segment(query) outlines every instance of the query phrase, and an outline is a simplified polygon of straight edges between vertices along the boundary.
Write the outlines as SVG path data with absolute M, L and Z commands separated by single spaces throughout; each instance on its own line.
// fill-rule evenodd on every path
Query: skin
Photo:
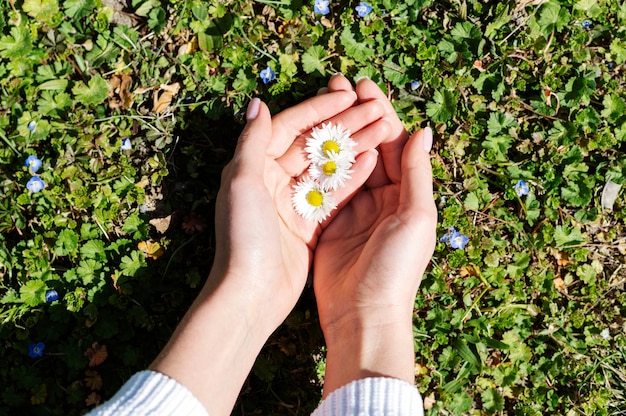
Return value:
M 366 182 L 324 231 L 317 245 L 314 263 L 314 284 L 321 324 L 327 344 L 327 357 L 324 396 L 351 381 L 371 376 L 388 376 L 414 383 L 414 358 L 412 328 L 413 304 L 423 274 L 432 255 L 436 241 L 437 212 L 433 198 L 431 168 L 428 154 L 432 141 L 432 132 L 427 128 L 416 133 L 410 139 L 389 102 L 385 99 L 384 118 L 391 128 L 381 144 L 376 168 Z M 356 90 L 361 103 L 371 100 L 384 100 L 384 94 L 372 81 L 365 79 L 357 83 Z M 328 91 L 349 90 L 351 86 L 344 77 L 331 78 Z
M 339 74 L 331 79 L 327 91 L 279 114 L 272 118 L 266 105 L 255 99 L 248 108 L 248 122 L 241 135 L 233 159 L 224 169 L 216 206 L 216 258 L 206 284 L 164 349 L 149 368 L 164 373 L 184 385 L 201 401 L 212 416 L 228 415 L 259 352 L 270 335 L 283 321 L 295 305 L 304 287 L 309 270 L 314 262 L 314 283 L 322 327 L 328 346 L 325 395 L 348 382 L 372 375 L 382 375 L 413 381 L 412 305 L 420 280 L 434 247 L 436 215 L 432 194 L 432 178 L 426 145 L 432 138 L 429 129 L 419 132 L 410 139 L 385 96 L 372 81 L 358 81 L 355 92 L 348 80 Z M 351 178 L 344 187 L 333 194 L 340 207 L 322 224 L 306 221 L 294 212 L 291 201 L 293 186 L 306 170 L 309 163 L 303 150 L 305 139 L 311 128 L 329 120 L 352 131 L 358 154 Z

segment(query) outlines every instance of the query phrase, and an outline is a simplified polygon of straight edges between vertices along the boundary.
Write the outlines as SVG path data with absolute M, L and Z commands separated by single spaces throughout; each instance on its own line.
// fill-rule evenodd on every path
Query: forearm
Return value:
M 272 324 L 266 322 L 259 312 L 262 308 L 241 295 L 242 289 L 229 284 L 229 279 L 224 279 L 212 272 L 208 283 L 181 322 L 170 340 L 162 352 L 149 368 L 167 375 L 187 387 L 203 404 L 211 416 L 217 416 L 230 414 L 242 386 L 252 367 L 259 352 L 274 328 Z
M 405 314 L 401 318 L 382 315 L 376 315 L 361 319 L 357 318 L 344 321 L 336 328 L 331 331 L 338 336 L 328 334 L 330 330 L 326 330 L 327 349 L 326 372 L 324 386 L 324 397 L 341 387 L 353 381 L 369 377 L 392 377 L 414 384 L 414 355 L 411 317 Z

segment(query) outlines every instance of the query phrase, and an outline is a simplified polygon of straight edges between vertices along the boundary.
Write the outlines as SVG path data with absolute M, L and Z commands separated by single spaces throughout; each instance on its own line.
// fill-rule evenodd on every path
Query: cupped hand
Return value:
M 212 275 L 219 278 L 207 281 L 207 291 L 236 290 L 275 326 L 279 325 L 295 304 L 305 284 L 312 260 L 312 253 L 322 229 L 330 222 L 337 211 L 332 212 L 329 218 L 321 224 L 301 218 L 295 211 L 292 204 L 293 187 L 299 178 L 306 173 L 309 162 L 304 151 L 305 141 L 312 127 L 329 121 L 349 129 L 356 142 L 357 160 L 352 169 L 354 173 L 344 188 L 335 192 L 334 196 L 341 208 L 369 176 L 376 163 L 376 152 L 372 150 L 389 134 L 389 123 L 383 119 L 385 104 L 378 99 L 358 104 L 354 91 L 336 91 L 315 97 L 282 112 L 272 118 L 266 105 L 257 99 L 252 101 L 247 114 L 248 122 L 240 137 L 233 160 L 224 169 L 216 209 L 217 250 Z
M 329 344 L 346 335 L 345 327 L 368 326 L 368 318 L 377 326 L 383 321 L 410 320 L 414 300 L 423 274 L 429 262 L 435 246 L 437 213 L 433 198 L 431 169 L 429 154 L 433 135 L 429 128 L 419 131 L 409 138 L 398 117 L 380 89 L 371 80 L 365 79 L 357 83 L 356 89 L 360 105 L 375 100 L 385 102 L 382 120 L 386 120 L 390 128 L 379 147 L 380 153 L 373 173 L 320 236 L 314 259 L 314 285 L 322 328 Z M 329 91 L 347 91 L 351 85 L 340 75 L 329 82 Z

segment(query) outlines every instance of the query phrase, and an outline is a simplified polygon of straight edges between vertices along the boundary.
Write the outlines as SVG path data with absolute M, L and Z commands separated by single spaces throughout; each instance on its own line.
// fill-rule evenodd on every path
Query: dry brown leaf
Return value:
M 94 370 L 86 370 L 85 373 L 85 385 L 92 390 L 99 390 L 102 388 L 103 384 L 102 378 L 98 372 Z
M 92 346 L 85 351 L 84 354 L 89 360 L 89 367 L 93 367 L 98 365 L 105 361 L 108 356 L 107 348 L 106 345 L 100 345 L 97 341 L 92 344 Z
M 152 240 L 145 240 L 147 241 L 142 241 L 138 243 L 138 249 L 142 251 L 146 257 L 149 257 L 155 260 L 162 256 L 165 252 L 164 248 L 159 243 Z
M 189 234 L 192 234 L 196 232 L 203 232 L 206 227 L 206 221 L 203 217 L 199 215 L 194 212 L 193 211 L 190 215 L 185 218 L 182 224 L 182 227 L 185 232 Z
M 91 392 L 87 397 L 85 400 L 86 405 L 89 406 L 96 406 L 100 404 L 102 399 L 100 395 L 99 394 L 95 392 Z
M 164 234 L 168 229 L 170 225 L 172 219 L 172 215 L 168 215 L 167 217 L 159 218 L 154 218 L 149 221 L 150 224 L 154 226 L 158 233 Z
M 462 277 L 473 276 L 478 276 L 479 274 L 479 270 L 477 266 L 473 265 L 469 265 L 467 266 L 463 266 L 460 268 L 460 272 L 459 272 Z
M 558 265 L 562 267 L 567 266 L 569 262 L 569 257 L 567 253 L 558 251 L 554 254 L 557 264 Z
M 556 289 L 560 291 L 568 290 L 564 280 L 560 277 L 558 277 L 553 280 L 555 288 Z
M 170 105 L 173 99 L 180 90 L 180 83 L 174 83 L 169 85 L 161 84 L 158 91 L 154 95 L 154 101 L 153 112 L 159 114 L 165 112 Z
M 424 398 L 423 405 L 425 410 L 428 410 L 432 408 L 436 402 L 435 397 L 434 399 L 434 394 L 431 393 L 430 395 Z
M 128 109 L 132 105 L 133 95 L 130 91 L 130 87 L 132 86 L 132 78 L 126 74 L 114 74 L 109 81 L 111 88 L 109 92 L 109 106 L 111 110 L 124 109 Z

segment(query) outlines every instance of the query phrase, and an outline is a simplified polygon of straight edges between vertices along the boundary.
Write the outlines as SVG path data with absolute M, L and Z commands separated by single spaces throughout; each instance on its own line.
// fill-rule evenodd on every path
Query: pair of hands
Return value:
M 216 206 L 216 225 L 217 249 L 214 264 L 205 286 L 163 350 L 150 367 L 177 380 L 191 391 L 213 416 L 230 414 L 243 383 L 268 337 L 285 319 L 296 303 L 305 285 L 311 265 L 321 325 L 327 344 L 327 357 L 324 395 L 359 378 L 381 375 L 413 381 L 414 366 L 412 328 L 413 303 L 421 278 L 434 249 L 437 214 L 432 194 L 432 176 L 429 158 L 432 135 L 430 129 L 421 130 L 410 138 L 383 92 L 369 79 L 361 79 L 354 88 L 344 76 L 335 75 L 324 92 L 273 117 L 264 103 L 253 99 L 247 110 L 248 122 L 241 135 L 233 159 L 224 169 Z M 333 193 L 339 207 L 321 224 L 305 220 L 292 207 L 293 186 L 307 170 L 309 161 L 304 150 L 306 139 L 313 127 L 329 121 L 351 130 L 357 155 L 350 181 Z
M 248 114 L 248 123 L 241 136 L 234 158 L 223 172 L 216 217 L 218 244 L 215 267 L 236 274 L 241 292 L 248 292 L 263 304 L 263 310 L 275 327 L 283 321 L 300 296 L 313 263 L 314 285 L 322 328 L 328 341 L 346 320 L 354 320 L 376 308 L 386 312 L 411 310 L 421 277 L 431 257 L 435 244 L 436 210 L 432 194 L 432 176 L 428 152 L 433 139 L 430 129 L 419 131 L 411 140 L 384 93 L 370 79 L 361 79 L 356 86 L 356 95 L 348 79 L 337 74 L 329 82 L 327 91 L 280 113 L 272 119 L 266 106 L 258 101 L 252 102 Z M 356 142 L 357 158 L 351 180 L 333 194 L 340 205 L 323 224 L 305 220 L 296 213 L 291 202 L 293 187 L 299 177 L 306 174 L 309 162 L 304 151 L 305 140 L 313 127 L 329 120 L 350 130 Z

